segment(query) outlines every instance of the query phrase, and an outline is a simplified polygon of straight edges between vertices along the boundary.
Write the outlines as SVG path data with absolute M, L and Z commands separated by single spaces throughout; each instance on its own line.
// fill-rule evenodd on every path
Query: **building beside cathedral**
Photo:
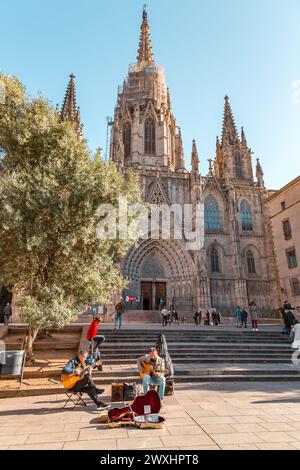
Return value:
M 228 96 L 225 97 L 223 127 L 221 139 L 217 138 L 215 160 L 211 161 L 208 175 L 201 174 L 200 161 L 195 140 L 192 144 L 191 170 L 187 172 L 180 129 L 172 112 L 170 93 L 166 85 L 164 70 L 155 61 L 152 49 L 147 12 L 144 10 L 137 60 L 135 64 L 129 66 L 128 75 L 118 93 L 112 130 L 110 158 L 125 175 L 129 168 L 139 175 L 143 200 L 151 204 L 190 204 L 194 206 L 201 201 L 204 205 L 204 224 L 205 234 L 204 245 L 196 250 L 190 250 L 184 237 L 180 240 L 174 238 L 142 239 L 127 255 L 122 264 L 122 273 L 129 279 L 129 286 L 123 295 L 137 299 L 130 308 L 155 311 L 162 296 L 168 305 L 173 304 L 180 313 L 190 312 L 198 306 L 204 309 L 215 307 L 223 314 L 232 313 L 237 305 L 246 306 L 254 299 L 262 313 L 274 312 L 279 302 L 276 270 L 269 218 L 265 204 L 268 193 L 265 187 L 263 170 L 258 159 L 254 178 L 252 152 L 248 145 L 244 129 L 238 134 Z
M 280 280 L 280 289 L 282 305 L 286 299 L 296 308 L 300 311 L 300 263 L 299 259 L 300 247 L 300 175 L 282 188 L 270 195 L 266 202 L 271 220 L 272 228 L 272 233 L 274 242 L 277 266 Z

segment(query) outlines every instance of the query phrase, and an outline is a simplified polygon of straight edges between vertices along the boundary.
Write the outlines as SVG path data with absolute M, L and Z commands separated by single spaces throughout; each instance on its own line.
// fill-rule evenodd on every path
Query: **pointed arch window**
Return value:
M 250 250 L 248 250 L 247 253 L 247 263 L 248 273 L 251 274 L 256 274 L 256 269 L 255 258 L 253 252 Z
M 211 195 L 209 195 L 206 199 L 204 205 L 204 214 L 205 226 L 205 230 L 211 232 L 217 232 L 221 230 L 222 226 L 221 221 L 221 217 L 219 205 L 216 199 Z
M 145 154 L 151 155 L 155 155 L 156 151 L 156 128 L 154 119 L 150 118 L 147 118 L 145 122 Z
M 291 282 L 292 291 L 292 295 L 295 296 L 300 296 L 300 283 L 298 279 L 293 279 Z
M 124 154 L 125 158 L 130 156 L 131 154 L 131 127 L 130 123 L 126 123 L 123 128 L 123 136 Z
M 250 204 L 245 200 L 244 199 L 241 203 L 240 210 L 242 226 L 242 230 L 245 231 L 253 231 L 252 213 Z
M 214 247 L 211 251 L 211 272 L 214 273 L 220 273 L 220 263 L 218 250 L 215 248 Z
M 237 153 L 236 155 L 235 153 L 235 174 L 237 178 L 243 178 L 243 174 L 242 159 L 241 154 Z

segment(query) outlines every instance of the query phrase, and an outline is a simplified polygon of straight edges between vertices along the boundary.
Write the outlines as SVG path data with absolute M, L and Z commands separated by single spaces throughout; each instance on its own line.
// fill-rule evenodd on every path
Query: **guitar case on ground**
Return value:
M 107 423 L 110 428 L 115 428 L 127 426 L 133 426 L 142 429 L 160 429 L 164 427 L 165 423 L 165 418 L 159 415 L 159 412 L 161 408 L 161 402 L 158 393 L 153 390 L 144 395 L 138 396 L 130 406 L 119 408 L 114 408 L 108 411 L 107 415 L 103 415 L 99 417 L 98 421 L 102 423 Z

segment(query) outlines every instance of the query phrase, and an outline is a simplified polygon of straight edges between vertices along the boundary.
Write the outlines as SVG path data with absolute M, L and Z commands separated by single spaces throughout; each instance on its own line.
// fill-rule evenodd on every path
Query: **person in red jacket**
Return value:
M 93 346 L 93 350 L 99 348 L 99 347 L 105 340 L 105 336 L 101 335 L 98 335 L 99 323 L 103 322 L 100 316 L 96 316 L 94 320 L 92 322 L 87 332 L 86 338 L 90 343 L 94 343 Z
M 98 335 L 98 331 L 99 325 L 102 321 L 101 316 L 95 316 L 95 317 L 90 326 L 87 332 L 86 337 L 92 347 L 91 350 L 91 354 L 90 358 L 92 367 L 96 368 L 100 371 L 103 371 L 102 365 L 101 354 L 99 350 L 100 345 L 105 341 L 105 335 Z

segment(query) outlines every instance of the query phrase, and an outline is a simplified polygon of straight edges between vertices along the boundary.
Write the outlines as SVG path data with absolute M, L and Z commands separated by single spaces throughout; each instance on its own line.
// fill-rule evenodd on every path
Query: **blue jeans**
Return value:
M 143 379 L 143 386 L 145 395 L 148 391 L 150 385 L 158 386 L 159 387 L 158 391 L 161 401 L 163 401 L 164 397 L 165 388 L 166 384 L 166 380 L 164 376 L 158 377 L 152 377 L 148 375 L 145 375 Z
M 115 329 L 117 329 L 117 324 L 119 321 L 119 329 L 123 328 L 122 327 L 122 314 L 116 314 L 115 317 Z

